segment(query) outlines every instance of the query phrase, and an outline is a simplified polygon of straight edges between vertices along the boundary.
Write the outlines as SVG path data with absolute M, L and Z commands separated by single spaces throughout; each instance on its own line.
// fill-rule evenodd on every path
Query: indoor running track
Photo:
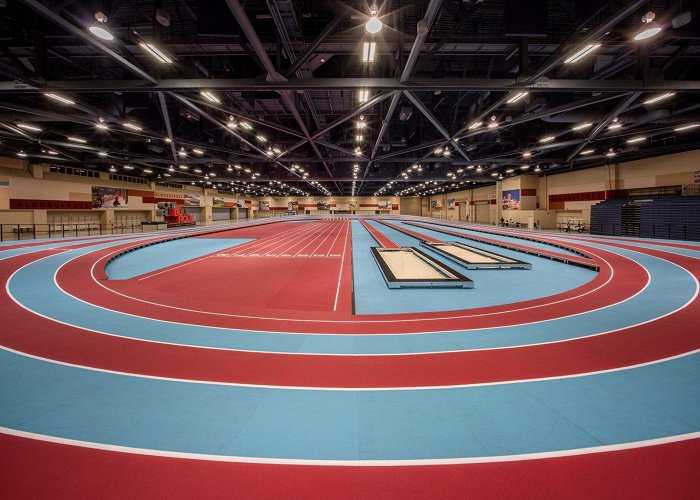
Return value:
M 296 497 L 301 498 L 697 498 L 700 493 L 700 326 L 698 291 L 700 246 L 690 243 L 537 233 L 413 218 L 392 218 L 389 225 L 347 218 L 297 218 L 287 221 L 179 231 L 163 235 L 75 239 L 0 246 L 3 327 L 0 331 L 0 490 L 6 498 Z M 595 263 L 600 270 L 567 290 L 532 287 L 532 299 L 507 302 L 507 288 L 499 305 L 425 312 L 355 314 L 353 294 L 378 289 L 369 246 L 418 245 L 420 239 L 484 244 L 484 238 L 551 254 L 566 252 Z M 480 271 L 467 271 L 477 288 L 457 293 L 479 293 Z M 545 268 L 540 258 L 514 251 L 513 255 Z M 386 302 L 395 291 L 386 290 L 374 299 Z

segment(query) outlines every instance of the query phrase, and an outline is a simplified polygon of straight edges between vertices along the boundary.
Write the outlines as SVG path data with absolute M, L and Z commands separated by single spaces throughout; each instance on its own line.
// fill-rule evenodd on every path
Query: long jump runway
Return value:
M 0 334 L 0 490 L 5 498 L 468 498 L 697 498 L 700 494 L 700 333 L 700 246 L 635 239 L 562 236 L 461 224 L 436 224 L 429 219 L 395 217 L 386 225 L 347 218 L 295 218 L 288 221 L 179 231 L 167 235 L 91 238 L 0 247 L 2 327 Z M 533 270 L 465 270 L 477 287 L 472 290 L 388 290 L 369 253 L 372 246 L 418 246 L 421 240 L 457 241 L 494 250 L 487 240 L 499 241 L 498 253 L 532 263 Z M 547 259 L 546 253 L 594 262 L 598 273 Z M 538 257 L 517 250 L 537 250 Z

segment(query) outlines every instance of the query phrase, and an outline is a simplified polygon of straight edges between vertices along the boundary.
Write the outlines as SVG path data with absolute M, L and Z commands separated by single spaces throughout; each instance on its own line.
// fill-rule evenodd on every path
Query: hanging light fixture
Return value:
M 89 31 L 94 35 L 99 38 L 105 40 L 110 41 L 114 39 L 114 37 L 109 30 L 107 24 L 107 16 L 103 12 L 99 11 L 95 13 L 96 22 L 89 27 Z
M 643 23 L 634 39 L 638 41 L 647 39 L 652 37 L 659 33 L 662 29 L 657 23 L 652 20 L 655 18 L 655 13 L 652 11 L 648 11 L 642 18 L 642 23 Z
M 382 23 L 377 17 L 379 9 L 375 2 L 370 8 L 370 18 L 366 24 L 366 29 L 368 33 L 374 34 L 378 33 L 382 28 Z

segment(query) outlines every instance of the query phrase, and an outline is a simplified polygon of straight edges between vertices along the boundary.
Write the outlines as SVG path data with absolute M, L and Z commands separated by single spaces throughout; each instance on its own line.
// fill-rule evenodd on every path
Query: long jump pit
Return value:
M 459 242 L 442 242 L 438 243 L 422 242 L 421 244 L 429 248 L 451 260 L 469 269 L 532 269 L 532 264 L 507 257 L 466 244 Z
M 446 287 L 461 288 L 474 288 L 473 281 L 414 247 L 390 248 L 371 247 L 372 253 L 378 265 L 389 288 L 442 288 Z

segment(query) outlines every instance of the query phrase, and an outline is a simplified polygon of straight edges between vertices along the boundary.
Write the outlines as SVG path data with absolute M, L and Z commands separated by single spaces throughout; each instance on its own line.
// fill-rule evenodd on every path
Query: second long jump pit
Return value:
M 418 249 L 413 247 L 393 248 L 385 248 L 371 247 L 372 253 L 389 288 L 405 288 L 409 287 L 436 288 L 441 287 L 470 288 L 474 287 L 473 281 L 446 265 L 431 257 Z

